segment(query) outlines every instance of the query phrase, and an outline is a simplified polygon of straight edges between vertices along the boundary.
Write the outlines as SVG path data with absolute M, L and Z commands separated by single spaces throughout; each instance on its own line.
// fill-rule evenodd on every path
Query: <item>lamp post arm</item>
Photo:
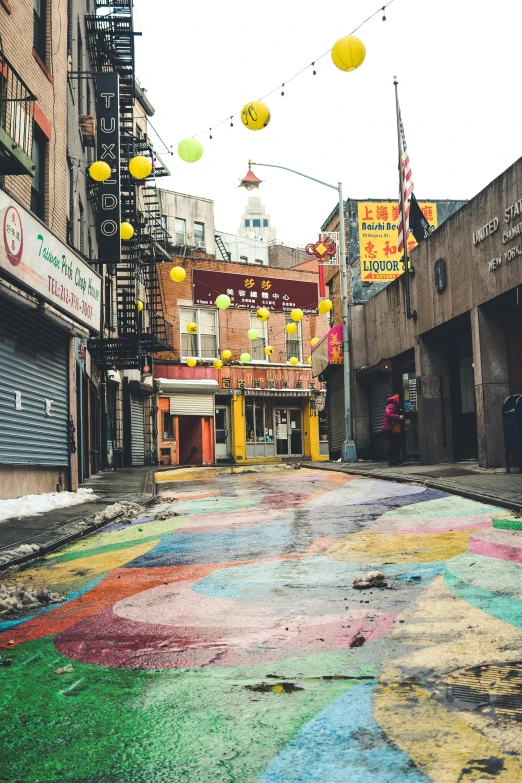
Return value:
M 301 172 L 292 169 L 287 167 L 273 164 L 267 164 L 255 162 L 249 160 L 249 166 L 253 165 L 260 166 L 276 168 L 291 172 L 298 175 L 338 191 L 339 187 L 310 176 Z

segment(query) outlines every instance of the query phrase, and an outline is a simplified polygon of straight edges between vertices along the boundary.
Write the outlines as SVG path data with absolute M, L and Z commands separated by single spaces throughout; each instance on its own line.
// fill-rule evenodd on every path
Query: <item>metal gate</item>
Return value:
M 142 398 L 131 395 L 130 400 L 131 424 L 131 461 L 133 466 L 145 465 L 145 446 L 144 423 L 144 403 Z
M 370 385 L 370 430 L 371 434 L 381 433 L 382 429 L 384 417 L 384 412 L 388 399 L 392 394 L 392 381 L 391 374 L 387 374 L 374 379 Z
M 0 464 L 25 464 L 69 467 L 68 336 L 31 310 L 18 308 L 2 299 L 0 314 Z
M 341 456 L 342 446 L 345 439 L 345 416 L 344 393 L 344 375 L 342 366 L 332 366 L 328 374 L 327 388 L 328 422 L 328 430 L 330 457 L 335 458 Z

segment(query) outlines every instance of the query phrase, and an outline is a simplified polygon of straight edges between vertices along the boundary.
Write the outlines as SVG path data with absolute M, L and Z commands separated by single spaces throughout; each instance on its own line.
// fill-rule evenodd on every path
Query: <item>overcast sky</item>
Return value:
M 235 186 L 246 172 L 248 159 L 288 166 L 334 184 L 343 181 L 345 198 L 395 198 L 398 190 L 396 125 L 392 74 L 398 73 L 402 114 L 418 200 L 440 198 L 469 199 L 522 155 L 520 38 L 522 27 L 522 0 L 436 0 L 395 0 L 386 11 L 386 23 L 377 15 L 357 33 L 366 45 L 367 57 L 360 70 L 345 74 L 336 69 L 329 55 L 317 63 L 317 76 L 310 69 L 285 87 L 284 98 L 279 89 L 266 100 L 273 116 L 267 129 L 254 133 L 244 128 L 238 117 L 213 131 L 199 136 L 205 152 L 198 164 L 184 164 L 176 153 L 177 142 L 238 112 L 249 100 L 258 99 L 330 48 L 337 38 L 348 34 L 378 7 L 379 0 L 266 0 L 254 4 L 239 0 L 203 0 L 180 3 L 169 0 L 135 0 L 135 26 L 144 36 L 137 39 L 136 73 L 157 111 L 151 122 L 176 155 L 165 158 L 173 175 L 160 184 L 175 191 L 215 199 L 216 228 L 236 233 L 248 194 Z M 304 244 L 315 239 L 320 226 L 335 206 L 336 192 L 285 172 L 253 167 L 263 182 L 259 191 L 280 240 Z

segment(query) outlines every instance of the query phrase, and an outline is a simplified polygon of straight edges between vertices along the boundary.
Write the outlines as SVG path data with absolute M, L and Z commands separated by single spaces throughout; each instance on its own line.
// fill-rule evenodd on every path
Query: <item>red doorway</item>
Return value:
M 179 465 L 203 465 L 203 418 L 195 416 L 178 416 L 179 436 Z

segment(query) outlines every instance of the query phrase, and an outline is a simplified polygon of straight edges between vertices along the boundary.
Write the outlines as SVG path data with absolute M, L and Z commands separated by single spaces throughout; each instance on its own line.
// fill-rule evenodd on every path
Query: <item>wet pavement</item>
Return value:
M 334 472 L 276 466 L 189 469 L 159 474 L 159 505 L 128 525 L 112 525 L 3 578 L 67 594 L 65 602 L 0 624 L 2 700 L 0 706 L 0 781 L 11 783 L 318 783 L 521 783 L 522 771 L 522 521 L 504 510 L 426 487 Z M 352 581 L 376 568 L 385 574 L 387 588 L 353 590 Z M 173 512 L 165 519 L 154 518 L 159 508 Z

